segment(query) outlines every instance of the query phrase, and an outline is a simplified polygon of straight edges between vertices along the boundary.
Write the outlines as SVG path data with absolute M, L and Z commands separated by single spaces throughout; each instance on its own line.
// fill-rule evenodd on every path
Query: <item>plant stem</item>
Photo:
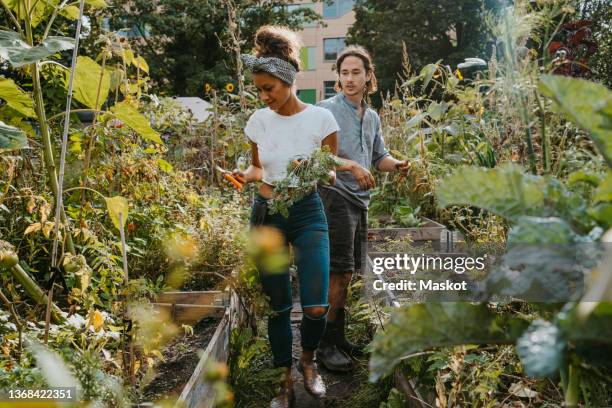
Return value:
M 40 78 L 40 69 L 38 63 L 34 63 L 30 65 L 32 72 L 33 91 L 35 102 L 35 109 L 40 128 L 43 147 L 43 156 L 50 182 L 50 186 L 57 203 L 57 198 L 59 194 L 59 187 L 53 155 L 53 149 L 50 132 L 46 118 Z M 76 253 L 73 241 L 67 227 L 67 218 L 64 209 L 61 207 L 60 215 L 61 221 L 65 227 L 65 235 L 68 252 L 74 254 Z M 25 22 L 25 28 L 28 44 L 33 47 L 33 36 L 31 22 L 28 18 Z
M 577 407 L 579 400 L 579 389 L 580 379 L 579 374 L 578 367 L 572 364 L 570 364 L 568 368 L 568 382 L 566 391 L 565 396 L 565 407 Z
M 536 91 L 535 95 L 535 99 L 537 103 L 539 108 L 540 118 L 540 128 L 541 138 L 543 153 L 543 160 L 544 174 L 549 174 L 551 169 L 551 157 L 550 138 L 546 131 L 546 116 L 543 105 Z
M 11 272 L 14 278 L 23 286 L 25 290 L 38 304 L 45 305 L 47 304 L 47 296 L 43 291 L 19 264 L 12 267 Z M 54 321 L 59 322 L 63 321 L 63 318 L 61 314 L 61 310 L 54 304 L 52 304 L 52 316 Z

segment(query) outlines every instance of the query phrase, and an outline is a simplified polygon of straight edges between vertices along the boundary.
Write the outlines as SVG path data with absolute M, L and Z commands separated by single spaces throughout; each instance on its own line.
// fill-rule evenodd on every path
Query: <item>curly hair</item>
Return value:
M 344 59 L 350 56 L 356 57 L 362 60 L 366 71 L 371 73 L 371 79 L 366 84 L 367 94 L 374 94 L 377 90 L 377 80 L 375 74 L 375 66 L 369 53 L 363 46 L 353 45 L 344 49 L 338 56 L 334 67 L 339 77 L 340 72 L 340 68 Z M 336 81 L 334 88 L 337 92 L 341 92 L 342 88 L 339 78 Z
M 255 55 L 258 57 L 274 57 L 282 59 L 290 63 L 299 71 L 300 69 L 300 55 L 301 41 L 295 32 L 286 27 L 282 26 L 267 25 L 259 28 L 255 35 Z

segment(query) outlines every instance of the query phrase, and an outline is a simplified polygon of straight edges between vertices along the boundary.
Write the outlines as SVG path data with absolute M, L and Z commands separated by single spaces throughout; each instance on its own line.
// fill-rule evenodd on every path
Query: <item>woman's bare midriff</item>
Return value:
M 259 193 L 262 197 L 266 199 L 270 199 L 273 198 L 274 194 L 274 186 L 271 185 L 266 183 L 262 182 L 259 187 Z M 288 189 L 291 190 L 291 188 Z
M 262 183 L 259 187 L 259 194 L 266 199 L 271 199 L 273 196 L 273 192 L 274 188 L 273 186 L 266 183 Z

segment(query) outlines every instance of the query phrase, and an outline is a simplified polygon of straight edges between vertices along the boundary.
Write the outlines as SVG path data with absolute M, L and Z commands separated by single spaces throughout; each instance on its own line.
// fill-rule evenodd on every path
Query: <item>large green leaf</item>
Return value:
M 36 62 L 56 53 L 60 51 L 71 49 L 74 47 L 74 39 L 66 37 L 49 37 L 40 44 L 33 47 L 29 46 L 21 37 L 18 33 L 11 31 L 0 30 L 0 59 L 6 60 L 15 67 L 18 67 Z
M 527 325 L 524 321 L 505 315 L 495 313 L 486 304 L 454 303 L 435 303 L 413 304 L 402 307 L 394 312 L 384 331 L 377 334 L 372 343 L 373 350 L 370 362 L 370 379 L 374 381 L 387 374 L 405 357 L 416 352 L 436 347 L 466 344 L 513 343 Z
M 164 144 L 161 139 L 159 133 L 152 129 L 147 118 L 143 115 L 127 101 L 123 101 L 111 107 L 111 112 L 115 113 L 115 116 L 136 132 L 146 140 L 160 144 Z
M 78 56 L 73 87 L 73 94 L 75 99 L 91 109 L 98 109 L 103 104 L 107 97 L 110 87 L 111 74 L 109 70 L 104 70 L 101 83 L 100 80 L 103 70 L 101 66 L 89 57 L 83 56 Z M 98 87 L 100 84 L 100 89 L 98 103 L 96 107 L 96 99 L 98 95 Z M 66 79 L 66 88 L 69 80 L 69 72 L 67 72 Z
M 520 166 L 512 164 L 507 164 L 493 169 L 468 166 L 459 168 L 454 174 L 442 180 L 436 189 L 436 195 L 440 206 L 444 207 L 452 204 L 461 205 L 470 205 L 490 211 L 512 221 L 516 221 L 521 216 L 530 216 L 545 217 L 556 216 L 570 222 L 579 229 L 588 231 L 591 227 L 589 218 L 586 213 L 586 203 L 583 197 L 570 191 L 556 179 L 526 174 Z
M 108 212 L 111 219 L 114 225 L 118 230 L 124 227 L 128 217 L 129 207 L 127 199 L 123 197 L 119 196 L 113 197 L 105 197 Z M 120 224 L 120 213 L 121 215 L 121 222 Z
M 93 8 L 104 8 L 108 6 L 108 5 L 105 0 L 85 0 L 85 4 L 86 4 Z
M 19 87 L 12 79 L 0 78 L 0 99 L 4 99 L 9 106 L 24 116 L 32 118 L 36 117 L 33 101 L 30 96 Z
M 517 341 L 517 352 L 524 367 L 526 373 L 531 376 L 541 377 L 553 375 L 557 373 L 562 361 L 564 351 L 566 344 L 561 331 L 555 324 L 544 320 L 535 320 Z
M 14 150 L 24 148 L 28 146 L 27 138 L 25 132 L 15 127 L 7 125 L 4 122 L 0 121 L 0 152 Z
M 591 137 L 606 160 L 609 166 L 612 166 L 612 92 L 603 85 L 581 79 L 572 78 L 563 76 L 543 75 L 540 82 L 540 90 L 555 102 L 555 107 L 570 121 L 588 131 Z
M 531 302 L 559 303 L 579 299 L 583 292 L 585 274 L 595 266 L 601 255 L 592 242 L 596 237 L 577 235 L 564 220 L 554 217 L 543 218 L 523 216 L 519 218 L 508 234 L 508 243 L 505 254 L 499 257 L 500 261 L 484 281 L 487 294 L 516 298 Z
M 462 167 L 452 175 L 442 180 L 436 189 L 436 194 L 441 208 L 452 204 L 465 205 L 471 205 L 488 210 L 512 220 L 522 215 L 543 215 L 546 180 L 540 177 L 525 174 L 520 166 L 513 165 L 508 165 L 492 169 L 477 167 Z
M 36 27 L 44 20 L 46 16 L 50 14 L 55 6 L 59 3 L 59 0 L 42 0 L 34 2 L 30 1 L 30 6 L 34 5 L 29 16 L 25 8 L 23 0 L 0 0 L 5 5 L 14 12 L 18 19 L 22 20 L 29 19 L 31 23 L 32 27 Z

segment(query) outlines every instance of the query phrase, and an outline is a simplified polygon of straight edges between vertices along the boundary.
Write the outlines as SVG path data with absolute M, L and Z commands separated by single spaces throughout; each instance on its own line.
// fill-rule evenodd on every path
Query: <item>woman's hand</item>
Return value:
M 334 170 L 329 170 L 328 174 L 329 174 L 328 180 L 328 184 L 330 185 L 334 185 L 336 181 L 336 171 Z
M 248 182 L 246 176 L 245 177 L 245 172 L 238 169 L 234 169 L 231 173 L 232 177 L 233 177 L 239 182 L 242 184 L 246 184 Z

